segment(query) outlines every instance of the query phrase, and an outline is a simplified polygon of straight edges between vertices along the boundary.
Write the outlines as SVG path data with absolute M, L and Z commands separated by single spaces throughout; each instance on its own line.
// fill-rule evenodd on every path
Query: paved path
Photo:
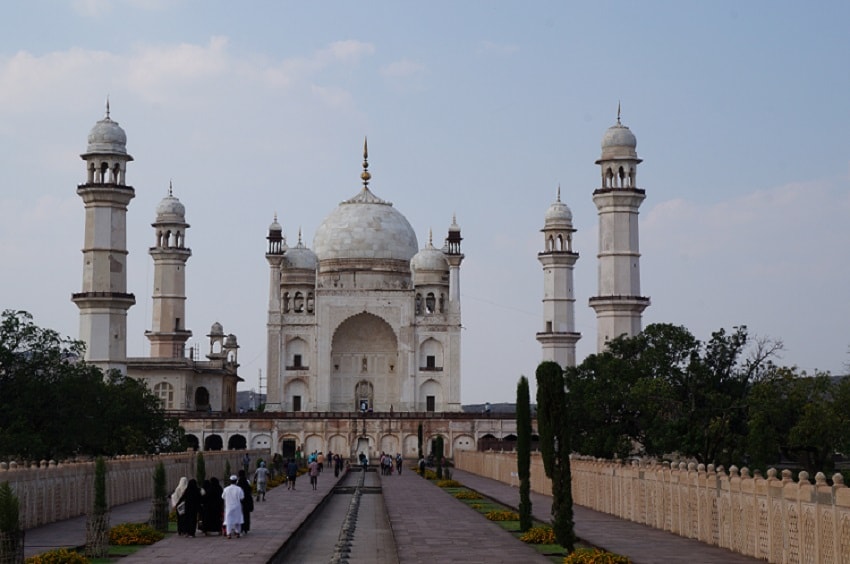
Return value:
M 588 543 L 631 558 L 634 564 L 669 564 L 673 562 L 690 562 L 701 564 L 752 564 L 764 561 L 673 534 L 592 510 L 578 505 L 574 505 L 575 532 L 578 537 Z M 519 488 L 462 471 L 456 470 L 453 474 L 453 478 L 483 494 L 516 509 L 519 504 Z M 551 497 L 531 492 L 532 512 L 536 519 L 546 522 L 550 520 Z
M 381 537 L 368 536 L 352 545 L 351 562 L 447 563 L 548 562 L 542 556 L 494 523 L 489 522 L 466 505 L 406 468 L 401 476 L 380 477 L 387 520 L 377 508 L 363 510 L 357 528 L 386 528 L 388 521 L 397 550 L 397 557 L 390 551 L 382 550 Z M 320 477 L 317 491 L 311 491 L 308 479 L 300 478 L 295 492 L 280 486 L 269 491 L 266 502 L 255 503 L 251 532 L 242 538 L 229 540 L 219 536 L 188 538 L 173 535 L 122 560 L 122 563 L 197 563 L 245 561 L 268 562 L 307 520 L 313 511 L 331 495 L 336 480 L 326 471 Z M 635 564 L 668 564 L 672 562 L 691 562 L 703 564 L 750 564 L 762 561 L 580 507 L 575 505 L 576 534 L 587 542 L 630 557 Z M 26 534 L 26 556 L 61 546 L 70 547 L 81 546 L 85 541 L 85 516 L 29 530 Z M 458 470 L 452 476 L 465 485 L 514 508 L 519 504 L 518 488 Z M 150 501 L 122 505 L 112 510 L 110 524 L 146 521 L 150 510 Z M 541 521 L 548 520 L 551 497 L 532 493 L 533 513 Z

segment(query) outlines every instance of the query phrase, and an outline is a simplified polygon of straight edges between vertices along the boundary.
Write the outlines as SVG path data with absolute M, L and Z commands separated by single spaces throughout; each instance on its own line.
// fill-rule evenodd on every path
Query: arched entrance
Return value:
M 331 351 L 331 411 L 360 411 L 364 406 L 366 411 L 390 411 L 390 405 L 401 406 L 401 393 L 398 340 L 393 328 L 383 319 L 373 314 L 363 312 L 347 319 L 338 326 L 333 335 Z

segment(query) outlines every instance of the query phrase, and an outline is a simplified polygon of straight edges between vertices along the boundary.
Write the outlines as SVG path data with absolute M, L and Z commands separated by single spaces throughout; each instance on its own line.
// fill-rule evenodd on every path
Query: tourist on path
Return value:
M 212 533 L 220 535 L 222 530 L 223 502 L 222 496 L 223 490 L 217 478 L 213 477 L 204 481 L 201 499 L 201 529 L 205 535 Z
M 238 473 L 237 485 L 243 489 L 244 496 L 241 502 L 242 504 L 243 512 L 242 535 L 246 534 L 250 531 L 251 519 L 251 513 L 254 509 L 254 503 L 252 493 L 252 488 L 244 470 L 240 470 Z
M 397 473 L 400 475 L 402 471 L 403 461 L 403 459 L 400 453 L 397 453 L 396 458 L 396 463 Z
M 183 536 L 183 522 L 182 516 L 179 511 L 177 511 L 177 506 L 179 505 L 184 493 L 189 486 L 189 478 L 183 476 L 177 484 L 177 486 L 171 494 L 171 510 L 177 512 L 177 535 Z
M 254 474 L 254 481 L 257 487 L 256 501 L 260 501 L 260 497 L 265 502 L 266 489 L 269 471 L 265 466 L 265 462 L 261 461 L 257 469 Z
M 243 520 L 242 500 L 244 497 L 244 490 L 236 484 L 237 480 L 237 476 L 233 474 L 230 478 L 230 485 L 223 489 L 222 498 L 224 501 L 224 524 L 228 539 L 231 539 L 234 533 L 238 539 L 240 537 Z
M 179 536 L 185 535 L 189 537 L 195 537 L 197 526 L 197 520 L 201 505 L 201 492 L 195 479 L 188 480 L 186 488 L 178 500 L 177 507 L 177 527 Z M 183 513 L 179 512 L 182 506 Z
M 316 459 L 313 459 L 308 466 L 309 470 L 310 479 L 310 483 L 313 490 L 317 490 L 317 479 L 319 472 L 319 465 Z
M 294 459 L 290 459 L 287 465 L 287 490 L 295 490 L 295 486 L 297 475 L 298 466 L 296 461 Z

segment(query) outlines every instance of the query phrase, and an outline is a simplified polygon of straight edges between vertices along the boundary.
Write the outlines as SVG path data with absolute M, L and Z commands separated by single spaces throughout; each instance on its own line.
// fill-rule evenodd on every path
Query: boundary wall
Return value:
M 93 507 L 95 461 L 69 462 L 42 461 L 23 468 L 14 462 L 0 464 L 0 483 L 8 481 L 19 502 L 21 528 L 26 529 L 87 514 Z M 106 460 L 106 496 L 109 507 L 153 498 L 153 474 L 158 463 L 163 462 L 166 474 L 166 488 L 169 493 L 174 490 L 181 477 L 195 478 L 196 470 L 197 452 L 190 451 L 182 453 L 147 456 L 125 456 Z M 228 461 L 233 473 L 242 468 L 242 457 L 247 452 L 251 459 L 252 469 L 258 457 L 269 460 L 269 450 L 213 451 L 203 452 L 206 476 L 222 479 Z
M 691 463 L 634 462 L 630 464 L 572 456 L 571 461 L 573 499 L 576 504 L 773 563 L 791 563 L 850 564 L 850 489 L 844 485 L 841 474 L 834 474 L 832 486 L 821 472 L 812 483 L 807 472 L 800 472 L 798 481 L 793 481 L 789 470 L 779 473 L 771 468 L 764 478 L 757 472 L 751 476 L 747 468 L 730 467 L 728 472 L 721 467 Z M 459 469 L 518 486 L 516 453 L 478 452 L 465 451 L 455 453 L 455 466 Z M 533 453 L 531 463 L 531 490 L 551 496 L 551 483 L 545 476 L 540 453 Z

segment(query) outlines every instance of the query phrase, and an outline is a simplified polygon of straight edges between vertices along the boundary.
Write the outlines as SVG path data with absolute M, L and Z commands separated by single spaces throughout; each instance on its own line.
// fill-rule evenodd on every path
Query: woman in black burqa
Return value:
M 178 528 L 178 535 L 185 535 L 191 537 L 195 537 L 197 526 L 198 515 L 201 507 L 201 491 L 195 479 L 190 479 L 177 504 L 178 512 L 177 520 Z M 183 513 L 181 514 L 180 509 L 182 503 L 183 505 Z
M 201 500 L 201 518 L 202 524 L 201 528 L 206 536 L 211 533 L 221 535 L 222 529 L 222 519 L 224 504 L 222 497 L 223 490 L 217 478 L 214 477 L 209 480 L 204 480 L 203 492 Z
M 252 488 L 249 482 L 248 482 L 245 470 L 239 470 L 238 475 L 237 485 L 243 489 L 244 497 L 242 501 L 243 521 L 241 531 L 243 535 L 247 534 L 250 529 L 250 514 L 254 509 L 254 505 Z

